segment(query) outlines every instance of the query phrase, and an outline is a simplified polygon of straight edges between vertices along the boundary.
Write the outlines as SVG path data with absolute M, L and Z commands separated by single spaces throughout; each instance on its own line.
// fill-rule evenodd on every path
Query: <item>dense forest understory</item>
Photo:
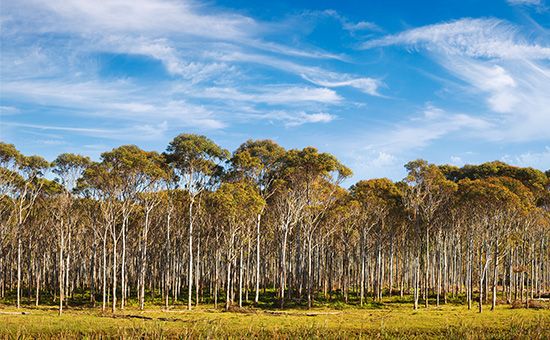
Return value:
M 342 185 L 352 172 L 333 156 L 310 147 L 299 150 L 286 150 L 270 140 L 247 141 L 231 154 L 204 136 L 184 134 L 175 137 L 162 155 L 127 144 L 102 154 L 99 163 L 77 154 L 61 154 L 51 163 L 38 156 L 23 156 L 13 145 L 0 142 L 0 304 L 0 318 L 8 322 L 3 330 L 16 337 L 20 318 L 54 324 L 52 308 L 66 321 L 65 312 L 78 320 L 88 314 L 108 328 L 103 316 L 146 315 L 151 319 L 120 321 L 137 332 L 132 323 L 146 323 L 151 336 L 166 331 L 156 325 L 171 323 L 161 318 L 191 318 L 183 310 L 197 309 L 190 333 L 217 324 L 212 332 L 227 332 L 218 320 L 229 317 L 219 311 L 241 311 L 235 318 L 256 315 L 261 322 L 254 328 L 243 327 L 235 334 L 272 336 L 279 333 L 269 317 L 304 320 L 308 310 L 340 310 L 349 320 L 339 316 L 323 323 L 334 337 L 340 337 L 338 322 L 353 335 L 363 334 L 353 320 L 365 325 L 371 317 L 376 327 L 365 329 L 366 334 L 385 335 L 381 320 L 391 319 L 388 335 L 399 336 L 404 324 L 426 316 L 433 310 L 431 318 L 456 321 L 464 312 L 464 323 L 452 328 L 441 327 L 434 336 L 475 336 L 476 328 L 489 327 L 490 315 L 468 328 L 477 312 L 494 315 L 495 327 L 505 324 L 506 333 L 495 333 L 498 338 L 524 331 L 526 337 L 548 336 L 548 300 L 550 296 L 550 172 L 511 166 L 498 161 L 460 167 L 431 164 L 420 159 L 406 164 L 407 176 L 400 182 L 382 179 L 361 180 L 346 190 Z M 297 331 L 278 335 L 322 336 L 322 327 L 305 320 Z M 513 321 L 528 322 L 532 327 L 514 326 Z M 66 335 L 81 334 L 67 326 Z M 422 328 L 422 323 L 411 328 L 412 334 Z M 30 309 L 31 315 L 15 314 Z

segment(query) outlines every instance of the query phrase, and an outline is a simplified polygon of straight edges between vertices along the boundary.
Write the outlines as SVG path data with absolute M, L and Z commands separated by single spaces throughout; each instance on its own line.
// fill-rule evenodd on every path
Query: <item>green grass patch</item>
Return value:
M 282 310 L 248 307 L 227 312 L 205 304 L 187 312 L 183 306 L 176 306 L 165 312 L 160 306 L 148 304 L 145 311 L 139 310 L 133 305 L 113 315 L 109 312 L 103 313 L 100 308 L 70 307 L 59 317 L 54 306 L 33 308 L 28 305 L 20 311 L 11 306 L 0 305 L 0 338 L 72 338 L 76 337 L 101 338 L 284 338 L 292 339 L 301 338 L 424 338 L 469 339 L 485 338 L 504 339 L 516 338 L 525 339 L 548 339 L 550 335 L 550 309 L 513 309 L 507 305 L 499 305 L 495 311 L 487 311 L 480 314 L 463 306 L 451 304 L 414 311 L 410 303 L 400 303 L 398 296 L 375 303 L 370 301 L 361 308 L 345 305 L 325 304 L 318 302 L 313 309 L 295 308 Z M 23 311 L 29 314 L 14 314 Z

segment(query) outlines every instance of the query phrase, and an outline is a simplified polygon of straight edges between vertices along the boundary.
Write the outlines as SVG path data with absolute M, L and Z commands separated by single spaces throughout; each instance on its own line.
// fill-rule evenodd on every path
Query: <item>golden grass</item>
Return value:
M 158 307 L 150 306 L 146 311 L 140 311 L 132 307 L 116 314 L 102 313 L 100 309 L 68 309 L 59 317 L 55 308 L 26 308 L 20 311 L 31 313 L 26 315 L 1 314 L 18 310 L 9 306 L 0 306 L 0 337 L 5 338 L 72 338 L 76 337 L 99 338 L 283 338 L 443 338 L 451 339 L 478 338 L 501 338 L 550 339 L 550 309 L 512 309 L 508 306 L 500 304 L 494 312 L 488 310 L 480 314 L 474 310 L 468 311 L 465 306 L 449 305 L 413 311 L 410 305 L 392 303 L 373 309 L 347 308 L 340 310 L 317 308 L 310 310 L 295 309 L 275 312 L 252 309 L 230 312 L 215 310 L 210 306 L 201 306 L 190 312 L 180 308 L 163 311 Z

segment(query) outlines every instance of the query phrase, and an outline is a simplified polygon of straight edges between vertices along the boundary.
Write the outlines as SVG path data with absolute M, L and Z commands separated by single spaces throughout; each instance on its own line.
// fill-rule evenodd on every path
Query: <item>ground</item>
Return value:
M 432 306 L 414 311 L 411 304 L 387 301 L 383 303 L 370 304 L 362 308 L 337 305 L 319 306 L 310 310 L 298 308 L 281 310 L 249 307 L 225 312 L 210 305 L 199 306 L 189 313 L 182 304 L 167 311 L 156 305 L 148 305 L 145 311 L 141 311 L 133 305 L 113 315 L 109 312 L 103 313 L 100 308 L 70 307 L 59 317 L 54 306 L 36 308 L 28 306 L 19 310 L 9 305 L 0 305 L 0 338 L 72 338 L 76 337 L 99 338 L 293 338 L 397 338 L 444 338 L 448 339 L 491 338 L 550 339 L 550 310 L 547 305 L 538 309 L 512 308 L 508 305 L 499 305 L 495 311 L 487 310 L 480 314 L 476 309 L 468 310 L 465 305 L 451 304 L 439 307 Z

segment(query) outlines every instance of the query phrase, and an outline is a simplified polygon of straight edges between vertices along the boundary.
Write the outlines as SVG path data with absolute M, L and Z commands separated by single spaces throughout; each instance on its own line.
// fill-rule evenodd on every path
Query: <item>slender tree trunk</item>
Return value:
M 260 237 L 261 217 L 261 213 L 257 214 L 256 229 L 256 277 L 255 284 L 256 284 L 255 291 L 255 297 L 254 301 L 257 305 L 259 301 L 260 285 Z
M 242 308 L 242 304 L 243 286 L 243 246 L 242 244 L 240 245 L 239 262 L 239 307 Z
M 420 296 L 419 287 L 419 277 L 420 271 L 419 256 L 421 255 L 417 255 L 414 265 L 414 310 L 418 310 L 419 294 Z
M 425 280 L 424 285 L 425 285 L 424 289 L 425 299 L 425 308 L 428 308 L 429 304 L 429 262 L 430 264 L 429 257 L 429 227 L 427 223 L 426 228 L 426 244 L 425 265 Z
M 308 308 L 309 310 L 312 306 L 312 243 L 312 235 L 308 235 L 308 275 L 307 279 L 308 299 Z
M 188 251 L 189 255 L 188 272 L 188 310 L 192 310 L 192 296 L 193 274 L 193 213 L 194 197 L 192 197 L 189 206 L 189 228 Z
M 126 283 L 126 239 L 128 219 L 128 215 L 123 217 L 122 234 L 122 243 L 121 266 L 121 309 L 123 310 L 125 307 L 126 294 L 127 290 Z
M 365 255 L 365 228 L 363 227 L 361 228 L 360 243 L 360 257 L 361 263 L 360 294 L 360 304 L 362 307 L 364 303 L 365 289 L 365 260 L 366 262 Z
M 112 237 L 113 244 L 112 257 L 113 257 L 112 261 L 113 265 L 112 272 L 112 313 L 114 314 L 116 311 L 116 306 L 117 298 L 116 294 L 117 286 L 117 241 L 115 232 L 113 230 Z
M 17 250 L 17 301 L 17 308 L 19 309 L 21 306 L 21 239 L 20 232 L 18 229 Z M 20 225 L 19 228 L 20 230 Z
M 59 257 L 59 271 L 58 275 L 59 285 L 59 305 L 58 314 L 61 315 L 63 310 L 64 294 L 64 258 L 64 233 L 62 229 L 60 232 Z M 63 226 L 60 227 L 63 228 Z
M 102 279 L 102 311 L 105 311 L 106 307 L 107 285 L 107 248 L 106 244 L 107 240 L 107 229 L 105 229 L 103 236 L 103 258 Z
M 495 248 L 493 273 L 492 294 L 492 298 L 491 311 L 495 310 L 496 304 L 497 294 L 498 274 L 498 255 L 499 257 L 498 248 L 498 244 L 499 243 L 495 242 Z

